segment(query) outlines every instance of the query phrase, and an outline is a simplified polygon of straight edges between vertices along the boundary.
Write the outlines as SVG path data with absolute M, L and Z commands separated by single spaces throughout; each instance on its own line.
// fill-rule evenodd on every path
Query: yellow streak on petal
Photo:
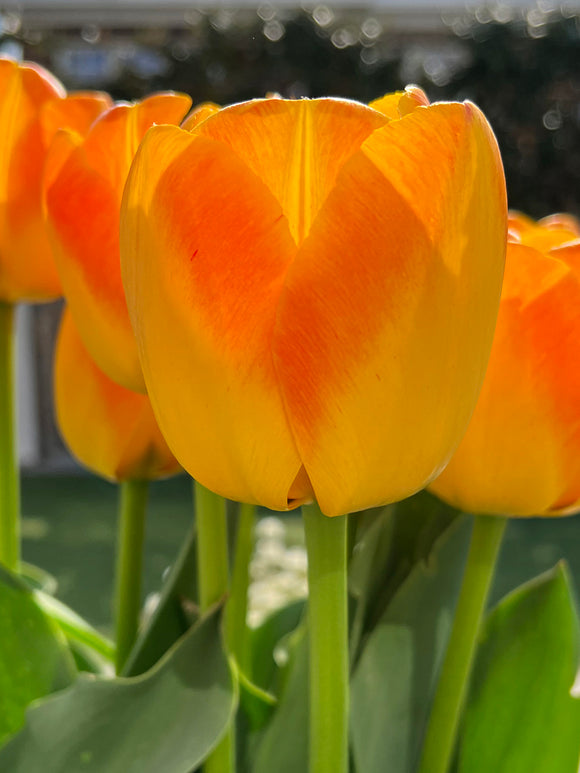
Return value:
M 285 196 L 289 218 L 290 231 L 296 243 L 300 245 L 308 233 L 315 212 L 313 192 L 315 155 L 317 151 L 314 134 L 314 130 L 311 112 L 306 101 L 301 101 L 299 105 L 295 131 L 292 144 Z
M 387 119 L 384 115 L 361 104 L 338 99 L 300 100 L 268 99 L 238 104 L 223 109 L 203 122 L 195 131 L 230 146 L 243 161 L 268 187 L 281 205 L 295 243 L 299 245 L 304 241 L 316 216 L 335 183 L 338 173 L 350 156 L 358 150 L 362 142 L 376 129 L 384 125 Z

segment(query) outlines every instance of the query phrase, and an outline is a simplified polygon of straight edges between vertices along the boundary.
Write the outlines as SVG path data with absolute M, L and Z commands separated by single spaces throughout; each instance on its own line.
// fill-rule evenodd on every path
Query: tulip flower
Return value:
M 578 222 L 569 215 L 555 215 L 537 223 L 519 214 L 510 216 L 510 238 L 507 251 L 506 272 L 496 332 L 489 364 L 482 391 L 466 435 L 445 471 L 431 486 L 433 493 L 454 505 L 470 512 L 519 516 L 566 514 L 580 509 L 580 230 Z
M 179 472 L 180 468 L 159 431 L 147 396 L 128 390 L 109 379 L 98 367 L 87 352 L 74 323 L 69 309 L 64 312 L 56 346 L 54 384 L 57 421 L 62 436 L 71 453 L 85 466 L 99 475 L 112 481 L 147 480 L 165 477 Z
M 115 586 L 116 650 L 116 664 L 118 672 L 122 668 L 137 636 L 141 598 L 141 582 L 146 509 L 149 481 L 178 473 L 180 468 L 160 432 L 147 397 L 122 387 L 110 379 L 100 370 L 87 351 L 67 307 L 63 315 L 56 345 L 54 379 L 55 405 L 58 425 L 62 436 L 71 453 L 85 466 L 100 476 L 120 483 L 119 528 L 117 546 L 117 564 Z
M 60 295 L 61 287 L 45 230 L 42 207 L 41 185 L 48 146 L 59 126 L 67 126 L 80 133 L 86 131 L 92 122 L 110 103 L 107 95 L 96 93 L 83 93 L 67 96 L 63 87 L 49 72 L 32 63 L 19 64 L 7 58 L 0 59 L 0 221 L 0 563 L 17 572 L 20 558 L 19 481 L 15 439 L 14 306 L 20 301 L 36 302 L 50 300 Z
M 571 215 L 555 215 L 536 222 L 518 212 L 508 217 L 509 231 L 505 275 L 496 330 L 484 384 L 467 432 L 444 472 L 431 484 L 430 491 L 462 510 L 476 514 L 468 557 L 451 633 L 428 726 L 419 773 L 446 773 L 454 753 L 457 731 L 498 552 L 508 516 L 561 515 L 580 509 L 580 226 Z
M 204 486 L 227 497 L 282 510 L 315 498 L 326 515 L 333 516 L 401 499 L 424 486 L 441 471 L 464 433 L 482 382 L 493 335 L 505 257 L 506 223 L 505 185 L 496 142 L 483 114 L 471 103 L 428 104 L 420 89 L 411 89 L 366 105 L 339 99 L 251 101 L 216 111 L 187 130 L 172 126 L 152 127 L 141 144 L 126 185 L 121 218 L 121 259 L 127 302 L 137 339 L 146 384 L 164 437 L 183 466 Z
M 98 119 L 84 138 L 72 132 L 61 133 L 48 159 L 45 180 L 45 201 L 49 233 L 65 295 L 81 337 L 94 360 L 111 379 L 128 388 L 145 391 L 133 334 L 127 313 L 120 272 L 118 239 L 119 211 L 123 189 L 132 159 L 141 139 L 152 124 L 179 123 L 189 109 L 192 100 L 184 94 L 160 93 L 133 104 L 117 103 Z
M 34 63 L 18 64 L 10 59 L 0 58 L 0 136 L 1 140 L 0 163 L 0 301 L 8 303 L 49 300 L 61 295 L 60 283 L 53 260 L 43 221 L 41 191 L 41 184 L 48 147 L 56 131 L 62 127 L 68 127 L 81 134 L 110 103 L 108 96 L 100 93 L 83 93 L 67 96 L 63 87 L 50 73 Z

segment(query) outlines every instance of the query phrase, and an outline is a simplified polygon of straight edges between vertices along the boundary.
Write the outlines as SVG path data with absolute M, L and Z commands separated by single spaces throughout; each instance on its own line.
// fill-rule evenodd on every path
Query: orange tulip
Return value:
M 505 278 L 497 327 L 488 369 L 480 397 L 466 435 L 445 471 L 431 486 L 431 491 L 457 507 L 470 512 L 519 516 L 568 514 L 580 508 L 580 226 L 570 215 L 555 215 L 537 223 L 517 213 L 511 216 Z
M 286 510 L 314 497 L 329 517 L 400 499 L 419 489 L 442 469 L 464 432 L 482 382 L 496 319 L 505 253 L 506 223 L 505 186 L 496 142 L 484 117 L 474 105 L 453 103 L 428 106 L 422 91 L 414 89 L 365 105 L 344 100 L 257 100 L 221 109 L 187 131 L 174 127 L 154 127 L 147 133 L 133 164 L 125 191 L 121 222 L 121 260 L 128 306 L 138 342 L 145 380 L 160 426 L 176 457 L 201 484 L 230 498 Z
M 65 309 L 56 345 L 54 384 L 57 419 L 61 435 L 73 455 L 86 467 L 105 478 L 116 481 L 153 479 L 176 474 L 180 468 L 159 431 L 148 397 L 123 388 L 112 381 L 97 367 L 84 346 L 76 329 L 70 311 Z
M 9 303 L 50 300 L 61 295 L 60 282 L 54 264 L 43 221 L 41 193 L 41 184 L 47 149 L 56 131 L 63 125 L 83 134 L 93 121 L 110 103 L 108 96 L 100 93 L 85 93 L 66 96 L 63 86 L 47 71 L 33 63 L 18 64 L 10 59 L 0 58 L 0 301 Z
M 128 388 L 145 391 L 133 334 L 127 313 L 120 272 L 118 239 L 119 211 L 123 189 L 132 159 L 140 141 L 151 124 L 179 123 L 190 107 L 191 99 L 183 94 L 166 93 L 154 95 L 134 104 L 116 104 L 96 121 L 84 139 L 73 133 L 61 134 L 47 162 L 45 197 L 49 233 L 66 298 L 86 347 L 101 369 L 116 382 Z

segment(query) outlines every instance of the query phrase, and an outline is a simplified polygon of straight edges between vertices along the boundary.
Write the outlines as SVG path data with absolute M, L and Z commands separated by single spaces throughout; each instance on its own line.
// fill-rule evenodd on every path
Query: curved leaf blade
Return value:
M 219 615 L 214 613 L 192 628 L 153 669 L 142 676 L 131 679 L 121 678 L 108 680 L 82 675 L 69 690 L 39 703 L 29 711 L 25 728 L 0 751 L 0 770 L 22 773 L 38 770 L 51 773 L 188 773 L 201 763 L 219 741 L 232 721 L 237 697 L 229 665 L 221 644 Z
M 503 599 L 489 616 L 484 629 L 474 669 L 459 747 L 459 773 L 577 773 L 580 759 L 580 701 L 570 694 L 578 666 L 579 627 L 567 569 L 560 563 L 555 569 L 520 587 Z
M 0 742 L 20 728 L 24 722 L 26 708 L 33 701 L 70 685 L 76 673 L 73 657 L 60 630 L 40 609 L 29 586 L 0 566 Z
M 418 761 L 428 716 L 449 636 L 467 554 L 472 519 L 465 516 L 456 519 L 437 541 L 426 562 L 420 560 L 400 586 L 367 639 L 352 677 L 351 696 L 351 739 L 356 770 L 367 773 L 413 773 Z

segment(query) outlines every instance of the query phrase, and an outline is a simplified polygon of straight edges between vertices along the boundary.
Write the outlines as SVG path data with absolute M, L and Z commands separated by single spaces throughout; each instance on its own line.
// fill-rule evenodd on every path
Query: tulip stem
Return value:
M 349 698 L 348 665 L 347 566 L 347 516 L 328 518 L 321 513 L 317 504 L 302 507 L 308 557 L 308 577 L 309 589 L 308 606 L 310 702 L 309 773 L 348 773 L 348 720 Z
M 501 516 L 475 516 L 470 546 L 451 633 L 426 733 L 419 773 L 448 773 L 455 753 L 457 733 L 468 689 L 471 670 L 475 655 L 484 612 L 498 554 L 507 519 Z
M 128 480 L 120 484 L 119 523 L 117 557 L 115 601 L 116 635 L 116 649 L 115 658 L 116 672 L 120 673 L 137 637 L 141 604 L 143 551 L 146 509 L 148 496 L 149 482 L 144 480 Z
M 15 305 L 0 302 L 0 562 L 12 571 L 18 572 L 20 563 L 20 485 L 17 452 L 16 419 L 15 350 Z
M 240 666 L 244 663 L 247 627 L 246 623 L 249 579 L 249 566 L 253 549 L 253 536 L 255 521 L 255 505 L 240 504 L 232 578 L 231 590 L 226 609 L 226 626 L 228 649 Z
M 196 482 L 194 486 L 197 529 L 197 551 L 199 598 L 200 610 L 202 614 L 226 596 L 229 586 L 228 539 L 227 531 L 226 504 L 224 498 L 205 488 Z M 230 773 L 235 770 L 235 728 L 231 725 L 226 734 L 204 762 L 204 773 Z

